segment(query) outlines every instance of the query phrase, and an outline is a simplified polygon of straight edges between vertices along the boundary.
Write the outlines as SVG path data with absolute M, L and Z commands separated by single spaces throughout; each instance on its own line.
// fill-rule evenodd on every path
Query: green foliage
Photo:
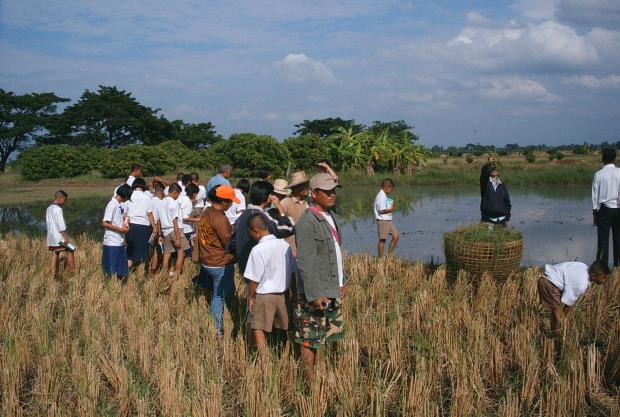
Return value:
M 215 131 L 215 127 L 211 122 L 192 124 L 194 123 L 185 123 L 181 120 L 176 120 L 172 122 L 172 138 L 179 141 L 189 148 L 197 150 L 205 149 L 225 139 Z
M 320 161 L 326 159 L 331 161 L 331 145 L 332 141 L 328 138 L 322 138 L 317 135 L 308 135 L 304 136 L 296 136 L 288 138 L 284 141 L 284 145 L 287 149 L 290 156 L 292 170 L 302 170 L 312 171 Z
M 154 151 L 163 154 L 175 171 L 179 168 L 185 168 L 198 167 L 199 163 L 198 158 L 198 153 L 189 149 L 189 148 L 179 141 L 171 140 L 169 141 L 165 141 L 154 147 Z
M 175 165 L 169 157 L 160 148 L 140 145 L 129 145 L 110 150 L 106 158 L 102 161 L 100 169 L 101 174 L 106 178 L 123 178 L 127 176 L 133 164 L 141 164 L 144 177 L 145 176 L 162 175 L 175 169 Z
M 536 158 L 534 154 L 533 153 L 529 153 L 525 155 L 525 158 L 528 163 L 534 163 L 536 160 Z
M 521 232 L 515 229 L 511 229 L 506 227 L 489 224 L 476 224 L 457 228 L 455 231 L 445 234 L 457 239 L 466 242 L 475 243 L 473 242 L 490 243 L 503 243 L 518 240 L 522 240 L 523 237 Z
M 574 146 L 573 151 L 574 154 L 581 155 L 588 155 L 592 153 L 592 149 L 591 148 L 588 144 L 584 143 L 583 144 Z
M 60 145 L 44 145 L 30 148 L 21 153 L 19 157 L 19 164 L 22 176 L 26 179 L 33 181 L 48 178 L 73 177 L 90 172 L 91 166 L 88 158 L 79 148 Z
M 467 155 L 466 158 L 466 162 L 469 164 L 473 163 L 474 159 L 472 155 Z
M 351 129 L 354 134 L 360 132 L 364 129 L 363 125 L 355 123 L 355 120 L 345 120 L 339 117 L 333 118 L 306 120 L 294 126 L 298 129 L 293 134 L 303 136 L 312 135 L 316 135 L 324 138 L 337 132 L 340 127 L 346 130 Z
M 367 129 L 377 136 L 387 131 L 388 135 L 391 137 L 400 138 L 403 140 L 403 144 L 415 143 L 419 138 L 416 134 L 412 132 L 413 127 L 411 126 L 403 120 L 387 122 L 376 121 Z

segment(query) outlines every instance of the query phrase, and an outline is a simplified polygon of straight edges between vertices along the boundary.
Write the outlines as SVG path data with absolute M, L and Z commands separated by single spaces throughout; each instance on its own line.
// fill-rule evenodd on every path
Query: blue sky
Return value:
M 51 91 L 76 101 L 85 89 L 96 90 L 98 85 L 114 85 L 131 92 L 142 104 L 161 109 L 165 117 L 193 122 L 212 121 L 223 135 L 246 131 L 270 134 L 282 140 L 292 134 L 300 120 L 338 116 L 369 124 L 374 120 L 407 120 L 427 145 L 460 145 L 470 142 L 503 145 L 507 143 L 550 144 L 610 141 L 620 140 L 620 0 L 541 0 L 485 1 L 317 0 L 313 1 L 277 0 L 204 1 L 60 0 L 44 2 L 32 0 L 6 0 L 0 3 L 0 87 L 18 93 Z

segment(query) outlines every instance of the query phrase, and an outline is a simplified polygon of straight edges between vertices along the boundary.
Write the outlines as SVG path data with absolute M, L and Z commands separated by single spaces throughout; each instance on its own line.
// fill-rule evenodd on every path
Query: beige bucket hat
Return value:
M 287 196 L 291 194 L 291 189 L 286 187 L 290 187 L 287 181 L 283 179 L 276 179 L 273 184 L 274 189 L 274 193 Z
M 310 179 L 303 169 L 302 171 L 298 171 L 291 174 L 291 180 L 288 185 L 288 189 L 293 187 L 302 184 L 307 183 L 311 180 Z

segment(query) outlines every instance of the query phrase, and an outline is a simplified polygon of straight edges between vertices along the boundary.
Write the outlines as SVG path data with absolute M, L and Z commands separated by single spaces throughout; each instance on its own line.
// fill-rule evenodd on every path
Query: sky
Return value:
M 236 1 L 162 0 L 137 1 L 131 0 L 4 0 L 0 2 L 0 88 L 18 93 L 50 91 L 76 102 L 85 89 L 96 90 L 99 85 L 113 85 L 130 92 L 140 103 L 159 110 L 168 118 L 192 122 L 212 121 L 219 133 L 255 132 L 283 139 L 293 134 L 296 124 L 307 118 L 341 117 L 369 125 L 375 120 L 406 120 L 426 145 L 502 144 L 561 144 L 620 140 L 620 1 L 616 0 L 450 0 L 311 0 L 240 0 Z

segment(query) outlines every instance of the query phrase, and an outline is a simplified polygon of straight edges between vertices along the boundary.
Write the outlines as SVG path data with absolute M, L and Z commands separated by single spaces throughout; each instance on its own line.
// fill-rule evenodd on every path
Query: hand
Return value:
M 284 210 L 278 197 L 274 195 L 270 195 L 269 200 L 276 208 L 280 213 L 280 214 L 284 213 Z
M 320 298 L 309 303 L 311 305 L 317 309 L 322 311 L 325 310 L 325 309 L 327 305 L 330 301 L 330 299 L 326 297 L 320 297 Z
M 124 233 L 128 232 L 129 228 L 129 226 L 123 226 L 119 227 L 119 233 Z
M 598 214 L 597 210 L 593 210 L 593 224 L 596 225 L 597 225 L 598 221 Z
M 341 299 L 344 298 L 346 290 L 344 289 L 347 287 L 343 286 L 341 287 L 340 288 L 340 297 Z
M 250 298 L 252 299 L 248 299 L 248 311 L 251 312 L 252 312 L 255 300 L 254 298 Z

